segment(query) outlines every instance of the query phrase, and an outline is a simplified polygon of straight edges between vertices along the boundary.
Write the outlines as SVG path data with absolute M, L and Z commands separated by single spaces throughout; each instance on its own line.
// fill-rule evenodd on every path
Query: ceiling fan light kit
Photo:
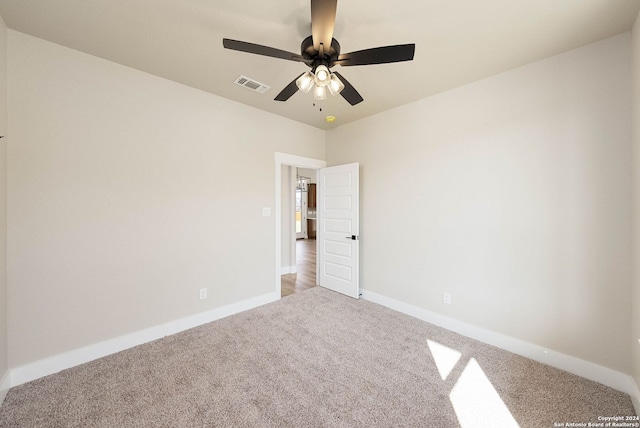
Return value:
M 316 85 L 314 89 L 314 100 L 319 101 L 325 100 L 326 98 L 326 87 L 324 86 L 320 86 Z
M 304 63 L 312 70 L 304 73 L 292 81 L 275 97 L 275 101 L 286 101 L 299 90 L 304 93 L 308 93 L 313 87 L 315 100 L 326 100 L 326 87 L 333 96 L 339 94 L 353 106 L 363 101 L 362 97 L 354 87 L 339 73 L 330 71 L 335 65 L 350 66 L 391 63 L 414 60 L 415 44 L 393 45 L 362 50 L 340 55 L 340 44 L 333 37 L 337 5 L 337 0 L 311 0 L 311 19 L 312 35 L 303 40 L 301 47 L 301 55 L 266 46 L 229 39 L 223 39 L 223 48 Z
M 310 71 L 305 73 L 296 80 L 296 85 L 301 92 L 308 93 L 311 89 L 315 87 L 314 94 L 314 100 L 322 100 L 326 99 L 326 88 L 329 88 L 330 95 L 334 96 L 338 94 L 343 90 L 345 86 L 335 74 L 330 73 L 327 67 L 322 64 L 315 69 L 315 74 Z
M 304 93 L 308 93 L 313 87 L 315 78 L 314 74 L 310 70 L 302 75 L 296 80 L 296 84 L 300 91 Z
M 345 86 L 342 82 L 335 74 L 331 74 L 331 76 L 330 81 L 328 85 L 330 92 L 332 95 L 336 95 L 341 92 L 344 88 Z
M 315 73 L 315 84 L 318 86 L 325 86 L 329 83 L 330 73 L 328 69 L 325 65 L 320 65 L 316 68 Z

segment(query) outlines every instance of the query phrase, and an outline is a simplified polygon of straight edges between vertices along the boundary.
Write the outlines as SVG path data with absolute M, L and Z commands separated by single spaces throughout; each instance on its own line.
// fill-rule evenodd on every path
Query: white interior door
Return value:
M 318 201 L 318 231 L 319 285 L 354 298 L 359 298 L 359 163 L 354 163 L 319 169 L 319 181 L 317 187 Z

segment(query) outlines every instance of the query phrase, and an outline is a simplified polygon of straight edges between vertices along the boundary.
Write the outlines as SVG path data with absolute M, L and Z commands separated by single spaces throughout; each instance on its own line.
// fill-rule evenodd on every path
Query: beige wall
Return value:
M 7 270 L 6 261 L 7 257 L 6 253 L 7 245 L 6 222 L 7 198 L 6 160 L 8 136 L 7 115 L 7 29 L 1 15 L 0 17 L 0 135 L 4 136 L 0 141 L 0 380 L 7 372 L 8 367 L 7 354 Z
M 639 13 L 632 31 L 633 69 L 633 107 L 632 111 L 633 153 L 633 234 L 632 267 L 633 271 L 632 296 L 633 307 L 632 328 L 632 357 L 633 361 L 632 372 L 637 386 L 640 386 L 640 270 L 640 15 Z
M 327 134 L 327 165 L 359 161 L 361 168 L 361 284 L 364 289 L 623 372 L 630 373 L 630 253 L 631 211 L 630 34 L 626 33 L 331 130 Z M 442 304 L 442 292 L 452 292 L 452 305 Z
M 9 366 L 14 367 L 52 355 L 274 291 L 275 261 L 275 217 L 262 217 L 263 206 L 275 213 L 275 151 L 322 159 L 326 156 L 323 131 L 26 35 L 9 30 L 9 125 L 12 135 L 8 148 L 9 342 Z M 198 289 L 208 287 L 209 299 L 200 302 Z
M 327 141 L 328 164 L 361 162 L 362 254 L 362 284 L 363 288 L 616 369 L 633 373 L 640 384 L 640 309 L 634 308 L 631 328 L 630 271 L 634 270 L 633 301 L 640 302 L 640 264 L 630 262 L 631 198 L 630 45 L 634 55 L 634 147 L 638 147 L 640 52 L 637 32 L 625 34 L 329 131 Z M 324 160 L 325 132 L 9 30 L 9 91 L 11 139 L 0 139 L 0 225 L 6 224 L 6 145 L 9 140 L 8 232 L 9 236 L 10 367 L 273 291 L 273 217 L 262 218 L 261 207 L 274 207 L 274 150 Z M 0 227 L 0 377 L 7 369 L 6 280 L 6 228 Z M 6 88 L 5 26 L 0 21 L 0 101 Z M 634 223 L 640 225 L 640 174 L 634 175 Z M 7 105 L 0 102 L 0 135 L 7 135 Z M 453 293 L 453 305 L 441 305 L 442 290 Z M 209 287 L 209 300 L 198 301 L 198 288 Z M 640 228 L 634 228 L 634 247 L 640 247 Z M 636 172 L 640 170 L 639 148 L 632 159 Z

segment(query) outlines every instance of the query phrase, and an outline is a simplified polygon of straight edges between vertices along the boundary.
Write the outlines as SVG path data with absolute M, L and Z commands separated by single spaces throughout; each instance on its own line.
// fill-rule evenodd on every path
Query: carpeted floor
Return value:
M 467 338 L 364 300 L 353 300 L 317 286 L 274 303 L 146 344 L 11 389 L 0 409 L 0 427 L 351 427 L 498 427 L 502 426 L 553 427 L 555 423 L 598 422 L 598 416 L 633 415 L 634 411 L 629 396 L 599 384 Z

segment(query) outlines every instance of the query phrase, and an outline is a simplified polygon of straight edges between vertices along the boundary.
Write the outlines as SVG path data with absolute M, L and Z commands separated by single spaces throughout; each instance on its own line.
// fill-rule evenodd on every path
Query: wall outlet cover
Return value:
M 446 304 L 450 305 L 451 303 L 451 293 L 445 292 L 443 292 L 443 294 L 442 299 L 444 304 Z

